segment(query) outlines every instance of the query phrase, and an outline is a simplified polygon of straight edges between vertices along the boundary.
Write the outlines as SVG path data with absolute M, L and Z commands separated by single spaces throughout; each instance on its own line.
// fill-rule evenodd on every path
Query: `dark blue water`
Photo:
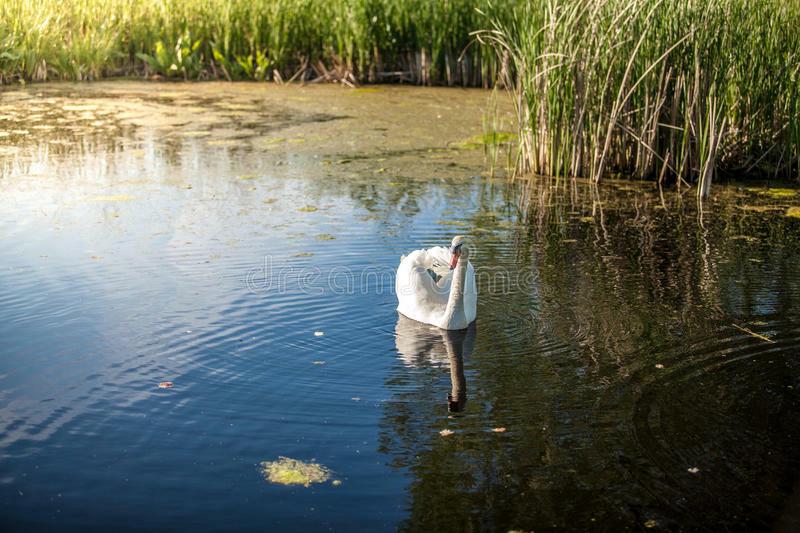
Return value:
M 480 133 L 481 93 L 389 90 L 357 96 L 328 88 L 278 92 L 252 86 L 100 84 L 86 88 L 53 86 L 2 95 L 0 201 L 0 524 L 7 531 L 56 530 L 490 530 L 790 527 L 798 515 L 800 346 L 800 221 L 782 215 L 797 200 L 729 187 L 700 215 L 690 203 L 626 184 L 533 189 L 526 203 L 518 186 L 484 178 L 482 153 L 448 150 L 448 144 Z M 479 274 L 479 320 L 468 336 L 450 336 L 402 321 L 396 314 L 393 273 L 402 254 L 419 247 L 445 244 L 458 232 L 472 237 Z M 258 465 L 282 456 L 323 464 L 341 484 L 281 485 L 266 481 Z M 448 393 L 463 394 L 462 409 L 448 409 Z

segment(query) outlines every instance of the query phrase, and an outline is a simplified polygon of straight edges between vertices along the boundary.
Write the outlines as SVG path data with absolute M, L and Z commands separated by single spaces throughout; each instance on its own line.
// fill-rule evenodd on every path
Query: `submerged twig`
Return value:
M 736 324 L 732 324 L 732 326 L 750 335 L 770 343 L 775 343 L 776 341 L 766 336 L 757 333 L 747 328 L 740 326 Z

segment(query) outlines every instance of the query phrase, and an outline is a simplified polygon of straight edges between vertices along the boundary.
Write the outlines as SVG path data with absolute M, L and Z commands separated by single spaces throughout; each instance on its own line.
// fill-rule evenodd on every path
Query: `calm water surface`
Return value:
M 148 84 L 121 82 L 46 86 L 0 92 L 0 524 L 3 530 L 413 530 L 424 531 L 582 529 L 791 529 L 800 515 L 800 221 L 782 215 L 800 196 L 731 187 L 719 188 L 701 216 L 692 199 L 628 183 L 521 189 L 484 176 L 484 151 L 466 148 L 480 131 L 486 92 L 385 88 L 350 91 L 327 87 L 285 89 L 248 84 Z M 463 334 L 444 334 L 398 318 L 392 278 L 402 252 L 447 243 L 457 232 L 472 237 L 480 294 L 477 327 Z M 266 482 L 258 465 L 284 455 L 330 467 L 339 483 L 289 487 Z

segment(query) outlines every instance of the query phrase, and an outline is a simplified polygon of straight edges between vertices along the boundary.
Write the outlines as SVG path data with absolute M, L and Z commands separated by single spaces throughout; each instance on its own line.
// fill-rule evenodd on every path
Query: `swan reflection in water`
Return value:
M 472 354 L 476 333 L 476 327 L 474 322 L 465 330 L 444 330 L 399 315 L 396 327 L 396 348 L 403 362 L 410 367 L 450 365 L 451 391 L 448 395 L 448 411 L 453 412 L 462 412 L 467 399 L 464 369 L 464 357 L 468 357 Z

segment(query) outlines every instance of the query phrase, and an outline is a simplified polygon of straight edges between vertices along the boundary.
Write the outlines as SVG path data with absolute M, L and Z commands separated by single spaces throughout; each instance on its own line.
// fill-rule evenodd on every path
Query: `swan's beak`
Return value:
M 456 268 L 459 257 L 461 252 L 459 247 L 459 249 L 451 250 L 451 254 L 450 269 L 452 270 Z

